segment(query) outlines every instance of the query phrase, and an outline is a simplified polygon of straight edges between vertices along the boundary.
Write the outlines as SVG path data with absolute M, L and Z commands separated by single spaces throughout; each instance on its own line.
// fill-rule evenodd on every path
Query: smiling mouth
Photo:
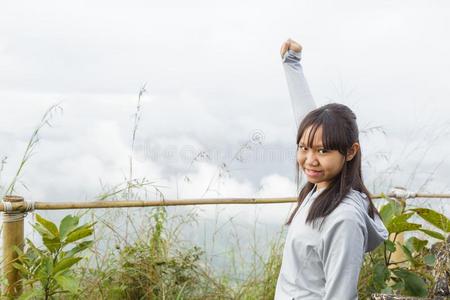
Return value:
M 321 175 L 322 173 L 322 171 L 316 171 L 309 169 L 305 169 L 306 176 L 307 175 L 311 177 L 317 177 Z

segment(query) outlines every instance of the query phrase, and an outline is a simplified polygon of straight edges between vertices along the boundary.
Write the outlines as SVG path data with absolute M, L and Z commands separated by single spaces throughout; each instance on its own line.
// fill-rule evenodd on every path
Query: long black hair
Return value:
M 307 146 L 311 148 L 317 128 L 322 127 L 322 142 L 325 149 L 332 150 L 337 150 L 346 158 L 348 151 L 354 143 L 359 143 L 359 132 L 355 115 L 350 108 L 342 104 L 332 103 L 318 108 L 308 113 L 302 121 L 298 129 L 296 140 L 297 148 L 300 140 L 307 128 L 311 127 L 307 141 Z M 352 189 L 363 193 L 367 196 L 366 200 L 369 201 L 368 212 L 369 216 L 374 220 L 374 213 L 379 214 L 370 197 L 370 194 L 363 182 L 361 168 L 361 150 L 359 149 L 352 159 L 348 161 L 344 158 L 344 163 L 342 169 L 339 174 L 334 177 L 329 184 L 317 197 L 311 205 L 306 221 L 314 227 L 316 225 L 316 221 L 323 217 L 321 227 L 324 220 L 343 200 Z M 299 193 L 297 206 L 289 218 L 287 224 L 291 223 L 302 202 L 314 187 L 316 185 L 307 181 Z M 297 187 L 299 184 L 299 165 L 297 160 L 296 164 L 297 174 Z

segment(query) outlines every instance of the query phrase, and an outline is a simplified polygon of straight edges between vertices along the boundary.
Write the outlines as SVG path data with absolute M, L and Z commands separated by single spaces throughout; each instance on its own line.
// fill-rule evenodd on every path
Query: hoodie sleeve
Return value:
M 302 66 L 300 63 L 302 52 L 297 52 L 289 50 L 283 55 L 283 64 L 289 92 L 293 109 L 297 129 L 305 116 L 305 115 L 316 108 L 316 105 L 312 96 L 307 82 L 304 76 Z
M 358 299 L 357 289 L 360 270 L 364 259 L 365 231 L 363 226 L 359 219 L 351 218 L 347 217 L 333 223 L 329 228 L 322 236 L 321 245 L 322 243 L 322 260 L 326 282 L 324 300 L 329 300 L 333 299 L 340 300 L 344 299 L 349 300 Z

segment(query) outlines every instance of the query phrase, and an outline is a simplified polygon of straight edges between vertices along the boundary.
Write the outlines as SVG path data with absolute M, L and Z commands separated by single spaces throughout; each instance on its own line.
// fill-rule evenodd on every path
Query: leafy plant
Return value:
M 380 210 L 381 217 L 385 225 L 389 232 L 389 239 L 379 246 L 365 261 L 361 278 L 360 298 L 368 297 L 372 293 L 392 293 L 402 295 L 423 297 L 429 295 L 429 289 L 434 283 L 434 279 L 431 272 L 435 263 L 435 258 L 428 246 L 428 240 L 420 239 L 414 236 L 412 236 L 403 243 L 397 242 L 398 234 L 406 232 L 422 232 L 436 239 L 446 241 L 446 236 L 450 230 L 450 220 L 442 214 L 427 208 L 406 208 L 406 203 L 403 199 L 397 200 L 387 199 L 388 203 L 383 206 Z M 423 229 L 421 224 L 414 223 L 407 221 L 414 215 L 418 216 L 436 228 L 436 230 Z M 393 261 L 392 254 L 397 251 L 401 251 L 406 260 L 398 261 Z
M 92 235 L 94 223 L 88 223 L 79 225 L 79 217 L 70 215 L 64 217 L 59 226 L 37 214 L 36 215 L 36 222 L 33 227 L 40 235 L 45 248 L 41 249 L 36 246 L 31 240 L 26 239 L 26 250 L 23 251 L 16 247 L 18 254 L 18 261 L 14 263 L 14 267 L 20 271 L 22 275 L 24 285 L 29 288 L 25 292 L 19 299 L 53 299 L 55 295 L 62 294 L 75 294 L 79 293 L 79 283 L 73 271 L 73 267 L 84 257 L 78 255 L 83 251 L 91 247 L 94 241 L 90 240 L 80 241 Z

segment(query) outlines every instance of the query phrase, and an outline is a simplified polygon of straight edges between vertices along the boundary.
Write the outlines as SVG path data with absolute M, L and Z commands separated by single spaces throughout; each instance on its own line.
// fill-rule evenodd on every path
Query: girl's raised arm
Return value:
M 298 128 L 305 115 L 316 108 L 316 105 L 310 91 L 305 77 L 304 77 L 302 65 L 300 63 L 302 51 L 301 45 L 291 40 L 287 40 L 282 46 L 281 50 L 282 60 L 292 105 L 296 124 L 296 128 Z

